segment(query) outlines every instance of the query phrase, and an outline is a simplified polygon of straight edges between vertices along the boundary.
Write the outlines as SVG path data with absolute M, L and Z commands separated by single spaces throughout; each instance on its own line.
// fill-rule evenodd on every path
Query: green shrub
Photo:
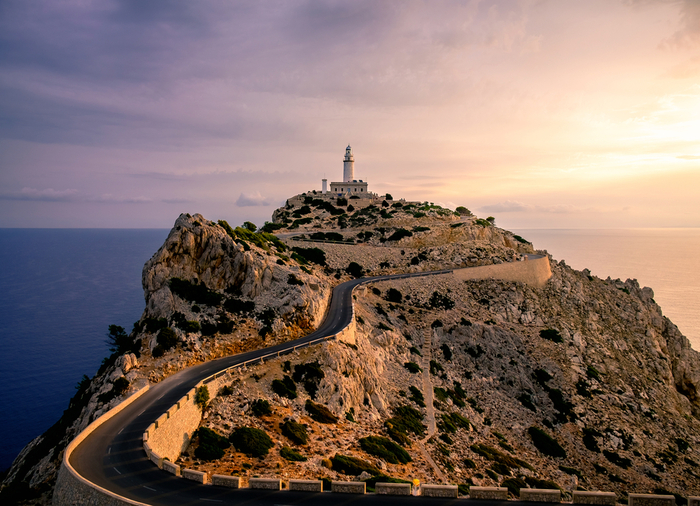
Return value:
M 557 343 L 562 343 L 563 339 L 558 330 L 554 329 L 544 329 L 539 332 L 540 337 L 551 341 Z
M 124 376 L 118 378 L 114 381 L 112 391 L 114 392 L 115 396 L 119 396 L 125 393 L 128 388 L 130 383 Z
M 436 291 L 434 291 L 430 298 L 428 302 L 429 307 L 433 309 L 440 309 L 449 310 L 455 308 L 455 303 L 449 296 L 440 294 Z
M 268 453 L 269 449 L 273 447 L 274 443 L 265 431 L 256 428 L 248 427 L 241 427 L 234 430 L 228 438 L 238 451 L 254 457 L 263 457 Z
M 163 328 L 158 332 L 156 341 L 158 345 L 160 345 L 164 351 L 168 351 L 177 345 L 178 341 L 177 335 L 172 328 L 168 327 Z
M 187 301 L 210 306 L 219 306 L 224 296 L 209 289 L 204 282 L 195 281 L 195 283 L 179 278 L 174 277 L 169 280 L 169 286 L 172 293 Z
M 387 438 L 379 436 L 369 436 L 359 440 L 362 450 L 372 455 L 379 457 L 388 462 L 394 464 L 406 464 L 412 460 L 409 454 L 400 446 Z
M 422 424 L 423 416 L 418 410 L 410 406 L 399 406 L 394 411 L 394 416 L 388 419 L 384 425 L 391 438 L 402 444 L 406 444 L 409 440 L 407 436 L 409 432 L 419 435 L 423 434 L 426 427 Z
M 116 325 L 109 325 L 108 328 L 107 341 L 110 351 L 121 355 L 131 350 L 133 344 L 123 327 Z
M 415 347 L 411 347 L 409 351 L 410 351 L 411 354 L 415 354 L 419 356 L 422 356 L 422 354 L 420 350 L 419 350 Z
M 251 405 L 251 409 L 253 414 L 257 417 L 261 417 L 267 415 L 271 415 L 272 411 L 270 403 L 264 399 L 258 399 L 253 401 Z
M 297 396 L 296 386 L 294 382 L 290 377 L 285 375 L 282 380 L 276 379 L 271 382 L 271 387 L 272 391 L 281 397 L 285 397 L 291 399 L 295 399 Z
M 303 383 L 304 387 L 312 399 L 315 399 L 318 388 L 325 375 L 318 361 L 305 364 L 299 364 L 294 366 L 294 373 L 291 378 L 298 383 Z
M 205 427 L 200 427 L 193 436 L 198 436 L 200 445 L 206 444 L 218 447 L 224 449 L 230 448 L 231 444 L 228 439 L 222 436 L 215 431 Z
M 349 475 L 360 475 L 363 471 L 367 472 L 371 475 L 376 475 L 380 474 L 379 469 L 368 462 L 358 458 L 337 454 L 331 459 L 333 470 Z
M 303 455 L 291 448 L 284 445 L 280 451 L 280 456 L 288 461 L 301 462 L 309 460 Z
M 445 432 L 450 433 L 455 433 L 459 428 L 463 428 L 468 429 L 471 425 L 470 421 L 458 413 L 454 412 L 447 414 L 444 413 L 440 416 L 441 420 L 438 424 L 439 428 Z
M 203 410 L 206 406 L 210 398 L 209 391 L 207 385 L 203 385 L 196 389 L 194 403 L 199 406 Z
M 364 272 L 364 271 L 363 267 L 356 262 L 352 261 L 345 270 L 349 274 L 353 277 L 355 278 L 359 278 L 363 276 Z
M 430 372 L 432 375 L 436 375 L 440 372 L 444 371 L 443 367 L 437 362 L 431 359 L 430 364 Z
M 152 352 L 152 354 L 153 358 L 157 358 L 163 356 L 164 354 L 164 350 L 162 346 L 160 345 L 156 345 L 158 346 L 155 346 Z
M 387 291 L 386 298 L 389 302 L 397 303 L 401 303 L 403 298 L 402 293 L 398 290 L 394 288 L 391 288 Z
M 213 446 L 205 443 L 201 443 L 194 451 L 195 456 L 199 459 L 207 461 L 216 460 L 220 459 L 225 453 L 223 449 L 217 446 Z
M 318 248 L 313 247 L 309 248 L 293 247 L 292 249 L 296 254 L 301 256 L 305 261 L 317 264 L 321 266 L 326 266 L 326 255 L 324 251 Z
M 537 410 L 533 402 L 532 401 L 531 395 L 528 393 L 524 393 L 522 394 L 516 398 L 524 407 L 534 412 L 538 411 Z
M 535 446 L 540 452 L 546 455 L 559 458 L 559 457 L 563 458 L 567 455 L 565 450 L 561 447 L 559 443 L 544 431 L 535 426 L 533 426 L 528 429 L 528 433 L 532 439 Z
M 426 407 L 423 393 L 415 386 L 410 386 L 409 389 L 412 395 L 408 398 L 416 403 L 420 407 Z
M 528 488 L 524 480 L 520 478 L 508 478 L 501 482 L 500 486 L 508 489 L 510 494 L 515 497 L 519 497 L 520 489 Z
M 388 241 L 398 241 L 405 237 L 410 237 L 414 234 L 413 233 L 407 230 L 402 228 L 398 228 L 392 235 L 387 238 Z
M 594 366 L 590 365 L 588 366 L 587 367 L 587 376 L 598 381 L 602 380 L 601 379 L 600 373 Z
M 281 426 L 282 434 L 289 438 L 293 443 L 300 445 L 306 445 L 308 441 L 308 435 L 307 430 L 305 426 L 299 423 L 295 422 L 291 420 L 286 420 Z
M 192 333 L 199 332 L 201 329 L 200 323 L 195 320 L 188 320 L 179 324 L 178 327 L 182 330 L 188 333 Z
M 240 314 L 241 313 L 248 313 L 254 311 L 255 307 L 255 303 L 252 301 L 246 301 L 235 297 L 231 297 L 224 302 L 223 306 L 226 311 L 232 313 Z
M 291 273 L 288 275 L 288 279 L 287 284 L 290 285 L 303 286 L 304 282 L 298 278 L 295 274 Z
M 317 404 L 310 400 L 307 400 L 305 404 L 305 409 L 309 414 L 312 419 L 320 423 L 329 424 L 337 423 L 338 417 L 334 415 L 332 411 L 320 404 Z
M 422 372 L 422 369 L 414 362 L 405 362 L 404 366 L 409 372 L 413 374 L 417 373 Z
M 442 344 L 441 349 L 445 358 L 445 360 L 450 361 L 453 355 L 453 354 L 451 350 L 447 344 Z
M 488 460 L 502 464 L 512 469 L 523 468 L 534 471 L 534 468 L 527 462 L 506 454 L 495 448 L 484 444 L 475 444 L 469 447 L 473 452 L 483 457 Z
M 471 211 L 467 208 L 463 206 L 458 206 L 455 211 L 461 216 L 468 216 L 472 215 Z

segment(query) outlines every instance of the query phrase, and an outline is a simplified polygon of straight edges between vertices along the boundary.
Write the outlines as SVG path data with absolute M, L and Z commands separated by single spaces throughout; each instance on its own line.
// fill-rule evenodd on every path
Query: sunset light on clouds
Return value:
M 262 223 L 291 195 L 320 187 L 321 177 L 340 178 L 345 145 L 353 145 L 356 176 L 369 181 L 372 191 L 455 206 L 463 204 L 480 216 L 494 215 L 500 227 L 525 228 L 700 227 L 700 0 L 635 0 L 539 1 L 390 2 L 374 1 L 278 2 L 4 1 L 0 6 L 0 227 L 170 227 L 180 212 L 199 212 L 209 218 Z

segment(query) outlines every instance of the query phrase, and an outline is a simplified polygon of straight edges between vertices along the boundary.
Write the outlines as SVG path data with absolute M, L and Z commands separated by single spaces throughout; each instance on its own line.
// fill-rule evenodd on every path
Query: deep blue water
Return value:
M 105 340 L 108 324 L 119 324 L 130 331 L 134 322 L 139 319 L 145 306 L 141 281 L 141 268 L 164 242 L 169 230 L 137 229 L 0 229 L 0 384 L 0 427 L 4 436 L 0 440 L 0 470 L 8 467 L 22 447 L 57 421 L 75 392 L 75 386 L 84 374 L 93 377 L 104 357 L 109 354 Z

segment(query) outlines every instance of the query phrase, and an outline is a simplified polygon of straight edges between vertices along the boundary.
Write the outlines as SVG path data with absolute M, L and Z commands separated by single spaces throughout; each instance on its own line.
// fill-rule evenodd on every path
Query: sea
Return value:
M 6 469 L 24 446 L 58 420 L 83 375 L 93 376 L 109 352 L 105 337 L 110 324 L 120 325 L 129 331 L 142 314 L 145 304 L 141 281 L 142 267 L 166 240 L 168 229 L 0 229 L 0 394 L 0 427 L 5 437 L 0 438 L 0 470 Z M 594 275 L 604 278 L 636 278 L 642 286 L 651 286 L 664 312 L 691 341 L 696 350 L 700 347 L 700 229 L 576 230 L 521 229 L 513 231 L 576 269 L 589 268 Z

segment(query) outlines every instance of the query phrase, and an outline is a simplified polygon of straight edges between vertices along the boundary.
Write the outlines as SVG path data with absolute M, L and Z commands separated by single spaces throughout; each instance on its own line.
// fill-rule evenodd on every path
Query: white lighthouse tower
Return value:
M 344 160 L 343 182 L 352 182 L 354 179 L 354 159 L 351 146 L 349 144 L 346 149 Z

